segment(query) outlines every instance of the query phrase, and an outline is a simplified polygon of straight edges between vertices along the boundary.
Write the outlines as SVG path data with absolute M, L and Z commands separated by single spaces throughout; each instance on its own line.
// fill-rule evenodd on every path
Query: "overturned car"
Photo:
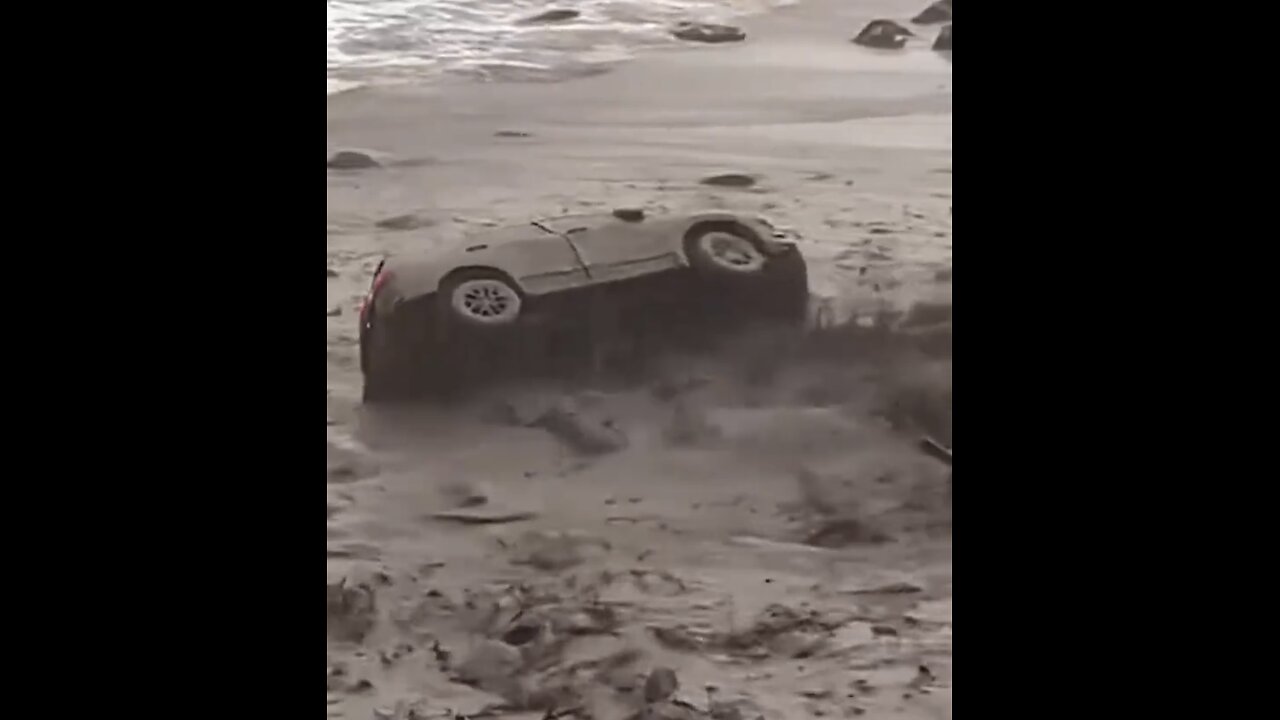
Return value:
M 657 327 L 667 330 L 729 326 L 744 320 L 803 324 L 808 302 L 807 268 L 797 248 L 763 219 L 723 211 L 650 217 L 638 210 L 618 210 L 597 215 L 569 215 L 489 230 L 449 247 L 389 256 L 378 267 L 359 315 L 360 362 L 366 403 L 399 400 L 461 387 L 498 363 L 531 363 L 566 352 L 557 339 L 600 341 L 602 333 L 622 336 Z

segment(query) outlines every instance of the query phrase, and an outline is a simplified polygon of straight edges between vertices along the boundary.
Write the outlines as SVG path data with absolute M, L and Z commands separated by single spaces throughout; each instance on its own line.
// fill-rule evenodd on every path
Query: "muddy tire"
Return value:
M 440 312 L 450 326 L 474 331 L 491 332 L 512 326 L 520 319 L 525 301 L 524 295 L 510 277 L 499 271 L 487 269 L 468 269 L 452 273 L 442 281 L 437 296 Z
M 809 302 L 807 265 L 795 245 L 768 245 L 748 229 L 733 223 L 715 223 L 696 227 L 685 239 L 686 254 L 708 301 L 724 307 L 729 316 L 781 322 L 802 325 L 805 321 Z
M 706 278 L 745 281 L 759 277 L 764 273 L 769 257 L 763 240 L 748 229 L 735 223 L 707 223 L 693 228 L 684 239 L 684 250 L 691 266 L 700 275 Z

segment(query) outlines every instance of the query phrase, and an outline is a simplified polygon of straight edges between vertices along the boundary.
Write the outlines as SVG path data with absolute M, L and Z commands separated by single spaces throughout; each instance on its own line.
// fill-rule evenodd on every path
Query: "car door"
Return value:
M 659 223 L 651 221 L 629 222 L 607 215 L 602 217 L 590 216 L 559 218 L 548 226 L 566 237 L 576 250 L 586 266 L 592 282 L 597 283 L 617 281 L 680 267 L 682 263 L 676 248 L 678 239 L 673 239 L 670 232 Z
M 501 229 L 473 236 L 467 240 L 467 245 L 450 261 L 459 265 L 492 266 L 507 273 L 521 285 L 526 292 L 532 295 L 540 295 L 578 287 L 587 283 L 586 270 L 572 246 L 563 236 L 549 233 L 535 226 L 524 225 Z

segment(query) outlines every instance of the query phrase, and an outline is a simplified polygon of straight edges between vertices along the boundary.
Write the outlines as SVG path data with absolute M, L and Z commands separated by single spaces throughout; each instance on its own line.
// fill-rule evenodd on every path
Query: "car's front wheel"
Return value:
M 692 267 L 700 274 L 710 277 L 747 279 L 758 276 L 763 272 L 768 261 L 768 256 L 760 239 L 752 231 L 732 223 L 709 223 L 703 226 L 694 228 L 685 239 L 684 243 L 686 255 Z
M 808 285 L 807 266 L 795 245 L 769 246 L 751 230 L 733 223 L 709 223 L 692 230 L 685 238 L 686 255 L 708 299 L 730 308 L 735 315 L 803 323 L 808 303 Z

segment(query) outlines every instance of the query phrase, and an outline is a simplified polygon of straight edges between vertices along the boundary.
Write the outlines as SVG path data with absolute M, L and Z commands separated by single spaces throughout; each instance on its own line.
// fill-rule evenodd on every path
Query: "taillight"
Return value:
M 359 313 L 362 321 L 369 307 L 371 307 L 379 292 L 390 278 L 392 274 L 380 265 L 375 275 L 368 293 L 365 297 L 361 305 Z

